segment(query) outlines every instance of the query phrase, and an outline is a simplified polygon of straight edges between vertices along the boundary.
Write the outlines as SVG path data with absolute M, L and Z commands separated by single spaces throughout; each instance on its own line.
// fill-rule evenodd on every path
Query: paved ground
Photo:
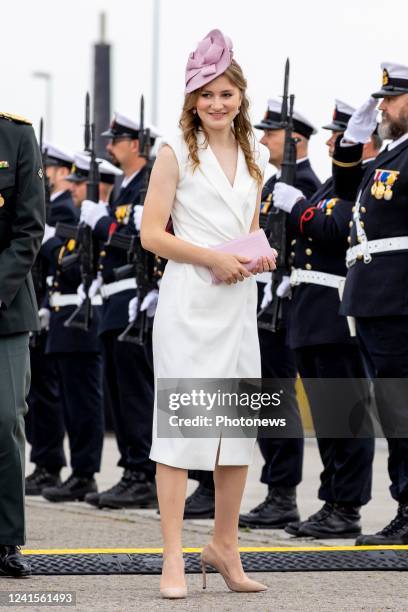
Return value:
M 408 610 L 408 582 L 405 574 L 396 572 L 311 572 L 307 573 L 275 573 L 254 575 L 270 587 L 266 593 L 251 595 L 230 593 L 218 575 L 210 575 L 207 591 L 203 594 L 199 575 L 188 575 L 189 596 L 186 600 L 174 602 L 160 599 L 158 593 L 159 576 L 59 576 L 35 577 L 22 581 L 0 579 L 0 591 L 15 590 L 70 590 L 76 592 L 78 611 L 95 611 L 174 610 L 235 611 L 238 607 L 242 610 L 339 611 L 370 610 Z M 160 535 L 158 517 L 154 510 L 114 511 L 99 511 L 80 503 L 53 505 L 40 498 L 27 498 L 28 535 L 26 549 L 114 547 L 160 547 Z M 363 511 L 363 522 L 366 531 L 378 530 L 395 514 L 395 504 L 389 500 L 385 445 L 380 442 L 377 449 L 375 464 L 375 482 L 373 500 Z M 299 504 L 303 515 L 307 515 L 320 505 L 315 498 L 320 465 L 315 442 L 309 439 L 306 444 L 304 481 L 299 488 Z M 275 546 L 316 545 L 317 541 L 309 540 L 297 541 L 278 529 L 251 532 L 241 532 L 241 546 Z M 108 437 L 105 444 L 103 469 L 98 479 L 101 488 L 110 485 L 118 479 L 120 472 L 115 466 L 117 454 L 113 440 Z M 186 521 L 184 539 L 185 547 L 203 546 L 211 533 L 212 521 Z M 266 488 L 257 481 L 261 460 L 258 454 L 251 470 L 242 510 L 248 510 L 264 498 Z M 351 541 L 327 541 L 319 544 L 351 544 Z M 31 610 L 45 610 L 54 608 L 30 606 Z

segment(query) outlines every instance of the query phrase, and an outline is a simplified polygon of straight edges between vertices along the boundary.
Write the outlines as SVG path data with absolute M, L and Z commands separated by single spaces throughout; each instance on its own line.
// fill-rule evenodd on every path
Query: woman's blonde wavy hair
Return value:
M 227 77 L 234 86 L 239 88 L 241 95 L 240 111 L 234 119 L 233 124 L 233 129 L 235 137 L 244 154 L 248 170 L 251 177 L 255 179 L 259 186 L 262 184 L 263 178 L 261 171 L 255 161 L 253 147 L 254 138 L 248 110 L 249 108 L 249 101 L 246 95 L 247 82 L 239 65 L 234 59 L 223 75 Z M 197 132 L 200 127 L 205 132 L 200 119 L 194 111 L 196 107 L 197 100 L 204 87 L 187 94 L 186 94 L 179 123 L 185 141 L 189 150 L 189 157 L 194 172 L 199 165 L 197 138 Z

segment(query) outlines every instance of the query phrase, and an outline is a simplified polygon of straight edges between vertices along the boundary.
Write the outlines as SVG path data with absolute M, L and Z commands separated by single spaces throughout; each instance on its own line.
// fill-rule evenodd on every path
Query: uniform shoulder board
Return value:
M 21 116 L 3 112 L 0 112 L 0 118 L 3 118 L 16 123 L 32 125 L 31 121 Z

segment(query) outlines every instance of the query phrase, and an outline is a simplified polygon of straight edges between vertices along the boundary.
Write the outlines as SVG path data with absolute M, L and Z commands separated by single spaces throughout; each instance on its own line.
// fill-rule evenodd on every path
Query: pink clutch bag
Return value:
M 259 258 L 265 256 L 275 259 L 275 252 L 270 246 L 263 228 L 256 231 L 232 240 L 228 241 L 216 246 L 210 247 L 213 250 L 247 257 L 252 259 L 249 262 L 242 265 L 250 271 L 254 269 Z M 211 272 L 212 280 L 213 284 L 219 284 L 221 281 Z

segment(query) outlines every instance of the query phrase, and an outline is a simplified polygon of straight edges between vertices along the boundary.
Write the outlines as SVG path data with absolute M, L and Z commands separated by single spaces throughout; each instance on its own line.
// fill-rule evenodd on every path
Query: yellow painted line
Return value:
M 351 545 L 347 546 L 332 546 L 272 547 L 239 547 L 240 552 L 316 552 L 320 551 L 329 552 L 341 551 L 398 550 L 408 550 L 408 545 L 370 546 L 356 546 Z M 157 553 L 159 554 L 163 552 L 163 548 L 84 548 L 82 549 L 24 549 L 22 552 L 27 555 L 65 555 L 102 554 L 150 554 Z M 188 553 L 197 553 L 202 551 L 202 548 L 183 548 L 183 552 Z

